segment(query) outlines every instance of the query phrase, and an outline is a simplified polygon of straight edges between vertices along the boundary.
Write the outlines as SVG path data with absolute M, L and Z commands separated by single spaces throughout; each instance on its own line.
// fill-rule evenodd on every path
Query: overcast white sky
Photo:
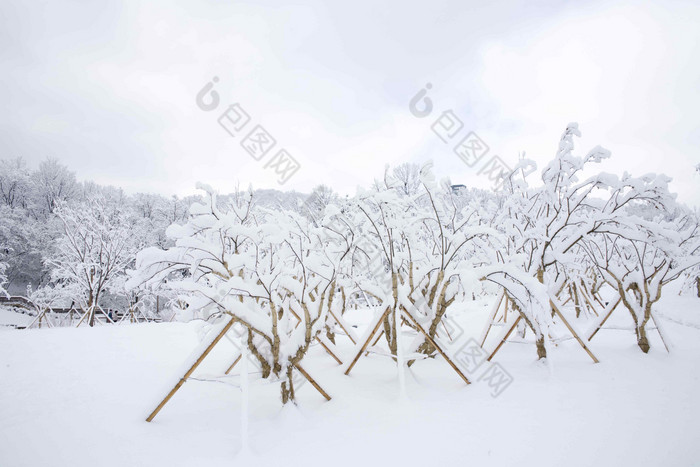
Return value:
M 656 6 L 641 3 L 538 1 L 519 2 L 411 1 L 184 2 L 160 1 L 124 2 L 0 1 L 0 97 L 3 103 L 0 130 L 3 157 L 23 156 L 32 166 L 48 156 L 55 157 L 77 172 L 79 178 L 122 187 L 129 191 L 190 194 L 199 180 L 229 192 L 239 180 L 243 186 L 279 188 L 273 173 L 251 158 L 215 121 L 229 103 L 240 102 L 255 122 L 263 125 L 301 164 L 301 170 L 281 188 L 306 191 L 323 182 L 346 194 L 382 175 L 384 165 L 433 160 L 437 175 L 465 185 L 488 186 L 485 180 L 464 164 L 429 130 L 434 117 L 451 108 L 464 122 L 464 132 L 475 130 L 504 161 L 515 161 L 522 150 L 542 165 L 554 154 L 559 137 L 568 122 L 577 121 L 583 134 L 577 149 L 584 151 L 599 143 L 614 153 L 604 171 L 663 172 L 673 177 L 672 189 L 685 201 L 700 204 L 700 177 L 692 169 L 700 160 L 700 2 L 663 1 Z M 407 102 L 429 81 L 435 114 L 421 121 L 410 114 Z M 221 104 L 217 111 L 204 112 L 195 105 L 195 94 L 216 75 Z

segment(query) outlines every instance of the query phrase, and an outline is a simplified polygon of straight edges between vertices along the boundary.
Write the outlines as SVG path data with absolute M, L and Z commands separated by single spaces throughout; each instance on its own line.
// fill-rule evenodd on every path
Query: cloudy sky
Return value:
M 430 127 L 443 112 L 450 111 L 463 122 L 462 136 L 473 130 L 505 164 L 513 164 L 522 151 L 542 165 L 555 153 L 559 137 L 568 122 L 577 121 L 583 134 L 576 148 L 583 152 L 600 143 L 614 154 L 602 169 L 611 172 L 663 172 L 673 177 L 672 189 L 685 201 L 700 205 L 700 176 L 692 170 L 700 161 L 700 17 L 699 2 L 664 1 L 657 6 L 615 2 L 530 1 L 526 2 L 405 1 L 189 2 L 162 1 L 128 2 L 5 1 L 0 2 L 0 80 L 2 157 L 23 156 L 32 167 L 45 157 L 55 157 L 75 171 L 80 179 L 120 186 L 130 192 L 147 191 L 181 195 L 193 192 L 198 180 L 228 192 L 237 184 L 280 188 L 277 175 L 266 164 L 278 148 L 285 148 L 301 166 L 282 188 L 306 191 L 323 182 L 346 194 L 382 175 L 385 165 L 432 160 L 437 175 L 465 185 L 489 186 L 477 167 L 468 167 L 452 151 L 453 141 L 446 145 Z M 278 143 L 261 161 L 256 161 L 239 145 L 247 132 L 259 123 Z M 233 104 L 238 104 L 252 120 L 233 138 L 216 121 Z M 428 83 L 434 109 L 429 117 L 417 118 L 409 112 L 409 100 Z M 218 108 L 207 112 L 198 107 L 195 96 L 217 76 Z

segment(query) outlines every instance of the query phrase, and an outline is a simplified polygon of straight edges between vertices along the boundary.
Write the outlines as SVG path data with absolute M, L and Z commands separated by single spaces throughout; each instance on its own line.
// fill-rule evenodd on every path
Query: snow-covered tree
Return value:
M 44 213 L 44 215 L 52 214 L 58 205 L 74 198 L 77 192 L 78 188 L 74 173 L 70 171 L 56 159 L 49 158 L 40 163 L 38 170 L 32 176 L 37 204 L 39 211 Z
M 531 188 L 524 173 L 530 172 L 531 161 L 521 161 L 506 183 L 506 191 L 502 194 L 500 210 L 494 224 L 505 233 L 506 243 L 500 251 L 506 261 L 544 285 L 549 301 L 554 308 L 559 291 L 566 285 L 566 269 L 576 267 L 581 254 L 578 250 L 583 241 L 600 232 L 604 232 L 626 215 L 625 208 L 636 203 L 663 209 L 673 200 L 667 189 L 668 178 L 664 176 L 648 175 L 638 178 L 625 174 L 621 178 L 604 172 L 581 180 L 584 170 L 608 157 L 611 153 L 597 146 L 583 157 L 574 156 L 574 136 L 581 136 L 576 123 L 568 125 L 562 136 L 555 157 L 541 172 L 541 185 Z M 525 311 L 524 317 L 537 336 L 538 357 L 546 357 L 546 330 L 551 323 L 551 314 L 540 310 L 531 316 Z M 507 273 L 496 273 L 503 281 L 513 277 L 514 269 Z M 524 284 L 525 278 L 521 276 L 516 282 L 532 290 Z M 493 273 L 486 277 L 493 278 Z
M 22 157 L 10 160 L 0 160 L 0 202 L 11 209 L 18 208 L 28 208 L 31 203 L 31 175 Z
M 284 403 L 295 400 L 292 372 L 297 371 L 312 341 L 317 338 L 324 327 L 328 309 L 334 304 L 338 266 L 345 253 L 340 242 L 331 242 L 323 230 L 309 224 L 306 219 L 291 212 L 284 213 L 268 209 L 256 209 L 251 192 L 230 198 L 230 203 L 219 202 L 217 195 L 210 187 L 202 186 L 206 193 L 205 201 L 191 205 L 189 220 L 183 225 L 173 224 L 167 231 L 175 245 L 167 249 L 149 248 L 137 254 L 137 268 L 130 282 L 132 286 L 146 285 L 165 286 L 180 293 L 179 298 L 187 303 L 189 307 L 215 316 L 228 315 L 243 327 L 247 336 L 247 347 L 260 364 L 264 378 L 274 377 L 281 381 L 281 395 Z
M 0 295 L 4 295 L 6 296 L 8 295 L 5 289 L 6 281 L 7 283 L 7 278 L 5 274 L 6 268 L 7 270 L 7 265 L 2 259 L 4 255 L 0 252 Z
M 479 268 L 486 257 L 483 251 L 490 246 L 486 239 L 498 233 L 481 219 L 481 207 L 476 201 L 469 203 L 461 203 L 448 180 L 437 183 L 431 170 L 431 164 L 426 164 L 419 173 L 420 188 L 416 193 L 413 203 L 417 218 L 406 220 L 410 222 L 417 222 L 421 228 L 414 233 L 415 238 L 405 240 L 412 245 L 412 255 L 408 278 L 409 294 L 413 312 L 419 321 L 425 321 L 428 334 L 417 348 L 418 352 L 431 355 L 435 352 L 434 345 L 429 341 L 436 339 L 438 328 L 449 308 L 457 300 L 463 301 L 467 290 L 471 290 L 479 278 Z
M 643 352 L 647 353 L 650 347 L 645 327 L 651 319 L 654 305 L 660 300 L 664 286 L 677 279 L 686 271 L 700 265 L 700 230 L 697 218 L 691 213 L 687 213 L 671 221 L 665 221 L 661 215 L 650 221 L 630 215 L 610 224 L 606 231 L 595 233 L 583 246 L 588 255 L 596 264 L 602 276 L 618 293 L 624 306 L 630 313 L 634 322 L 638 345 Z
M 398 183 L 398 188 L 401 193 L 408 196 L 417 194 L 421 186 L 420 174 L 421 168 L 418 164 L 408 163 L 403 163 L 393 168 L 393 177 Z
M 22 290 L 31 282 L 35 287 L 42 284 L 45 271 L 42 261 L 43 256 L 55 236 L 56 223 L 51 219 L 40 222 L 31 217 L 26 209 L 18 208 L 12 208 L 3 204 L 0 208 L 0 245 L 6 266 L 7 285 L 10 290 Z
M 337 196 L 329 186 L 325 185 L 319 185 L 314 188 L 309 196 L 304 202 L 301 209 L 301 214 L 311 219 L 314 225 L 319 225 L 319 221 L 323 214 L 327 206 L 337 200 Z
M 124 271 L 127 265 L 133 260 L 134 246 L 130 225 L 124 213 L 109 207 L 104 199 L 98 198 L 76 205 L 59 205 L 56 212 L 62 224 L 63 234 L 57 241 L 54 249 L 45 260 L 51 271 L 51 278 L 54 285 L 67 287 L 73 292 L 70 298 L 79 303 L 82 309 L 87 314 L 87 321 L 90 326 L 94 326 L 96 310 L 104 293 L 112 280 Z

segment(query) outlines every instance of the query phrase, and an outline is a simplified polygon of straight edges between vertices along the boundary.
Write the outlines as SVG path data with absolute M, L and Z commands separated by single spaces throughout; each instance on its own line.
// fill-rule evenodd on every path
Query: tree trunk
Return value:
M 697 295 L 700 299 L 700 276 L 696 278 Z
M 536 343 L 538 359 L 544 359 L 548 356 L 547 355 L 546 349 L 544 341 L 545 339 L 544 335 L 541 335 L 541 336 L 537 338 Z
M 393 308 L 390 313 L 388 313 L 384 320 L 384 332 L 390 351 L 393 356 L 397 356 L 397 349 L 396 334 L 397 330 L 395 326 L 397 322 L 395 316 L 398 310 L 398 280 L 397 273 L 392 273 L 392 290 L 394 301 Z
M 89 314 L 88 319 L 88 323 L 90 327 L 94 327 L 95 316 L 94 307 L 95 309 L 93 292 L 91 291 L 90 291 L 88 299 L 88 312 Z
M 396 356 L 397 352 L 396 337 L 396 329 L 394 325 L 395 319 L 396 307 L 389 313 L 388 313 L 384 320 L 384 334 L 387 341 L 387 344 L 392 355 Z
M 335 334 L 333 330 L 327 325 L 326 324 L 325 330 L 327 339 L 334 344 L 336 344 L 335 339 Z
M 293 383 L 292 378 L 292 373 L 293 369 L 291 365 L 287 368 L 287 380 L 281 383 L 281 396 L 283 404 L 287 404 L 289 402 L 295 402 L 295 396 Z
M 343 286 L 341 286 L 340 289 L 341 293 L 342 303 L 341 316 L 343 316 L 346 310 L 346 305 L 347 301 L 345 291 Z
M 510 303 L 513 310 L 513 312 L 517 313 L 521 316 L 523 320 L 532 331 L 535 336 L 539 336 L 536 340 L 536 344 L 538 359 L 543 359 L 547 358 L 547 353 L 545 345 L 545 337 L 539 328 L 535 328 L 532 321 L 523 313 L 520 308 L 515 301 L 509 298 L 507 294 L 506 295 L 507 303 Z M 539 271 L 537 276 L 540 277 Z
M 644 353 L 648 353 L 650 347 L 646 333 L 645 325 L 643 323 L 642 326 L 637 328 L 637 341 L 640 348 Z
M 644 317 L 637 327 L 637 338 L 638 344 L 640 348 L 644 353 L 648 353 L 650 347 L 646 331 L 646 326 L 649 321 L 651 317 L 651 309 L 652 305 L 650 302 L 646 304 L 645 309 Z
M 438 327 L 442 320 L 448 308 L 454 302 L 454 296 L 447 301 L 445 297 L 449 281 L 444 281 L 444 270 L 439 271 L 437 279 L 429 298 L 428 304 L 431 308 L 436 302 L 436 313 L 428 330 L 428 334 L 431 339 L 436 339 Z M 434 345 L 426 338 L 415 352 L 431 356 L 437 351 Z M 439 289 L 439 293 L 436 293 Z

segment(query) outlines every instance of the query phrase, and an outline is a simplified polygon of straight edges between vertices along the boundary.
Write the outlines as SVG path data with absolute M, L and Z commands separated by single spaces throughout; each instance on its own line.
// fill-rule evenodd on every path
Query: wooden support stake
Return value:
M 448 329 L 447 328 L 443 320 L 441 318 L 440 322 L 442 325 L 446 333 L 449 339 L 451 343 L 453 339 L 452 339 Z
M 27 325 L 25 329 L 31 329 L 34 324 L 38 322 L 40 326 L 41 320 L 42 318 L 45 313 L 45 311 L 44 310 L 40 310 L 37 315 L 31 322 L 29 325 Z
M 493 324 L 495 318 L 502 302 L 505 294 L 504 289 L 501 289 L 497 299 L 494 307 L 493 307 L 488 319 L 487 326 L 481 340 L 481 344 L 482 348 Z
M 559 309 L 554 303 L 554 302 L 550 300 L 550 305 L 554 310 L 555 312 L 560 318 L 564 323 L 569 331 L 583 348 L 595 363 L 599 363 L 598 359 L 595 356 L 586 345 L 584 342 L 576 332 L 571 326 L 566 319 Z
M 149 416 L 146 420 L 147 422 L 151 422 L 154 418 L 164 406 L 182 386 L 204 359 L 218 343 L 229 330 L 232 326 L 234 322 L 233 317 L 222 329 L 212 342 L 207 347 L 190 368 L 178 382 L 174 387 Z
M 357 343 L 353 337 L 352 333 L 348 331 L 341 321 L 341 320 L 338 319 L 333 311 L 329 309 L 329 311 L 332 316 L 341 328 L 350 339 L 353 344 L 354 345 L 358 344 Z
M 295 364 L 294 366 L 312 385 L 327 401 L 331 401 L 331 396 L 326 393 L 323 389 L 299 364 Z
M 377 337 L 374 341 L 370 347 L 375 347 L 384 334 L 386 332 L 382 329 L 377 336 Z M 369 355 L 370 350 L 368 350 L 365 352 L 365 356 Z
M 658 324 L 653 313 L 651 313 L 651 317 L 653 322 L 660 337 L 667 351 L 667 353 L 670 353 L 670 350 L 662 333 L 661 329 Z
M 589 343 L 592 339 L 601 328 L 621 301 L 621 298 L 618 298 L 618 299 L 611 309 L 608 312 L 604 318 L 598 325 L 588 338 Z
M 114 320 L 111 318 L 109 316 L 102 308 L 101 306 L 97 305 L 97 307 L 106 318 L 113 324 L 115 324 Z
M 385 331 L 382 329 L 380 333 L 378 334 L 376 339 L 375 340 L 372 344 L 372 347 L 376 346 L 379 341 L 382 337 L 384 335 Z
M 507 340 L 510 335 L 516 327 L 522 316 L 518 316 L 511 327 L 510 328 L 505 335 L 501 340 L 497 346 L 489 356 L 486 361 L 491 361 L 491 360 Z
M 314 337 L 321 345 L 330 356 L 336 360 L 338 364 L 342 365 L 342 361 L 334 354 L 327 344 L 324 343 L 322 339 L 318 336 Z
M 90 312 L 88 311 L 86 312 L 84 312 L 83 315 L 79 321 L 76 326 L 76 328 L 78 328 L 89 314 Z
M 334 354 L 326 344 L 322 342 L 318 335 L 315 338 L 321 345 L 328 354 L 333 358 L 340 364 L 342 365 L 342 361 Z M 302 319 L 301 318 L 295 311 L 290 308 L 289 307 L 289 311 L 293 314 L 292 315 L 296 317 L 298 321 L 295 327 L 295 329 L 302 323 Z
M 600 299 L 596 293 L 592 292 L 591 291 L 591 295 L 596 302 L 597 302 L 604 310 L 605 306 Z
M 235 360 L 225 372 L 226 375 L 228 375 L 239 362 L 241 360 L 242 356 L 242 354 L 239 354 L 237 358 Z
M 390 311 L 392 309 L 388 307 L 387 308 L 377 321 L 375 326 L 350 364 L 346 370 L 344 374 L 348 375 L 363 353 L 367 348 L 374 335 L 379 329 L 383 323 L 384 320 Z
M 416 327 L 435 348 L 453 369 L 462 379 L 467 385 L 471 384 L 469 380 L 446 354 L 437 343 L 434 339 L 432 339 L 426 331 L 422 327 L 414 317 L 407 312 L 405 312 L 406 316 L 411 320 Z
M 596 309 L 584 288 L 580 288 L 580 294 L 588 305 L 588 306 L 593 312 L 596 316 L 600 316 Z

